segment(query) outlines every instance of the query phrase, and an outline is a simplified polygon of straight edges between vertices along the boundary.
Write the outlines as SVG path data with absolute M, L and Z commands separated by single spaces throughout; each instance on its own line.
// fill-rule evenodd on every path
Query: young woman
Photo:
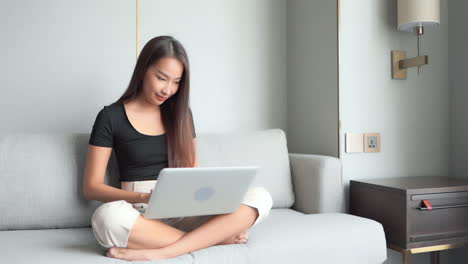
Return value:
M 142 216 L 149 200 L 152 189 L 157 182 L 159 171 L 166 167 L 198 167 L 196 153 L 196 137 L 192 114 L 189 105 L 190 84 L 189 64 L 186 52 L 180 42 L 169 36 L 160 36 L 152 39 L 145 45 L 139 56 L 127 90 L 116 102 L 104 107 L 97 115 L 90 135 L 83 187 L 83 193 L 87 200 L 97 200 L 103 202 L 94 212 L 91 219 L 93 234 L 100 245 L 107 250 L 107 256 L 127 260 L 148 260 L 170 258 L 211 246 L 247 242 L 249 228 L 258 223 L 268 215 L 272 205 L 272 198 L 266 189 L 259 187 L 249 189 L 239 209 L 233 213 L 226 214 L 160 219 L 147 219 Z M 115 149 L 120 175 L 121 189 L 115 188 L 104 183 L 105 173 L 112 150 Z

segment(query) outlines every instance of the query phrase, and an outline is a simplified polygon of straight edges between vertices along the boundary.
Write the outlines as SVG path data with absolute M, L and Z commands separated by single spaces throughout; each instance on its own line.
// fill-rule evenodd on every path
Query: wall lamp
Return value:
M 424 28 L 433 27 L 440 24 L 440 0 L 398 0 L 398 31 L 414 32 L 417 37 L 417 56 L 412 58 L 406 58 L 406 51 L 391 51 L 392 65 L 392 79 L 407 79 L 407 69 L 411 67 L 418 67 L 418 76 L 420 72 L 420 66 L 428 64 L 428 55 L 421 56 L 420 52 L 421 48 L 421 38 L 424 33 Z

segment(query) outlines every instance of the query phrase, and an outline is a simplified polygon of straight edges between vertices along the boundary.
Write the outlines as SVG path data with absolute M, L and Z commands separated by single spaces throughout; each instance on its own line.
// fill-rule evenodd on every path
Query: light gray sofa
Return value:
M 268 189 L 273 199 L 273 208 L 265 221 L 250 229 L 249 243 L 243 244 L 214 246 L 167 260 L 151 261 L 146 263 L 335 263 L 346 264 L 383 263 L 386 259 L 386 245 L 382 226 L 379 222 L 343 213 L 343 191 L 340 159 L 325 156 L 288 153 L 285 134 L 280 128 L 260 131 L 230 134 L 197 134 L 197 150 L 200 167 L 213 166 L 250 165 L 261 166 L 253 186 L 260 185 Z M 102 202 L 85 200 L 82 193 L 82 180 L 89 134 L 4 134 L 0 137 L 0 263 L 68 263 L 124 263 L 127 262 L 107 257 L 93 236 L 90 224 L 91 215 Z M 106 174 L 106 183 L 119 188 L 117 160 L 113 152 Z

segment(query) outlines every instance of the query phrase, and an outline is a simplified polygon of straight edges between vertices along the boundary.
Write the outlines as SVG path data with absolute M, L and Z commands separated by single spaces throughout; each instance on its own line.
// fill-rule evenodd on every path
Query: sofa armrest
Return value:
M 305 214 L 322 213 L 344 213 L 343 201 L 344 195 L 342 181 L 342 166 L 341 162 L 338 158 L 320 155 L 289 153 L 292 182 L 295 196 L 295 202 L 292 208 Z

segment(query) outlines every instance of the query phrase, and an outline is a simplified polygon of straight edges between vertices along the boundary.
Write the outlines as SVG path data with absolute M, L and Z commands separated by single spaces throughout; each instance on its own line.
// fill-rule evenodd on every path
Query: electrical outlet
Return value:
M 369 136 L 368 139 L 368 147 L 371 148 L 376 148 L 377 142 L 377 136 Z
M 364 136 L 364 152 L 380 152 L 381 144 L 380 133 L 365 133 Z

